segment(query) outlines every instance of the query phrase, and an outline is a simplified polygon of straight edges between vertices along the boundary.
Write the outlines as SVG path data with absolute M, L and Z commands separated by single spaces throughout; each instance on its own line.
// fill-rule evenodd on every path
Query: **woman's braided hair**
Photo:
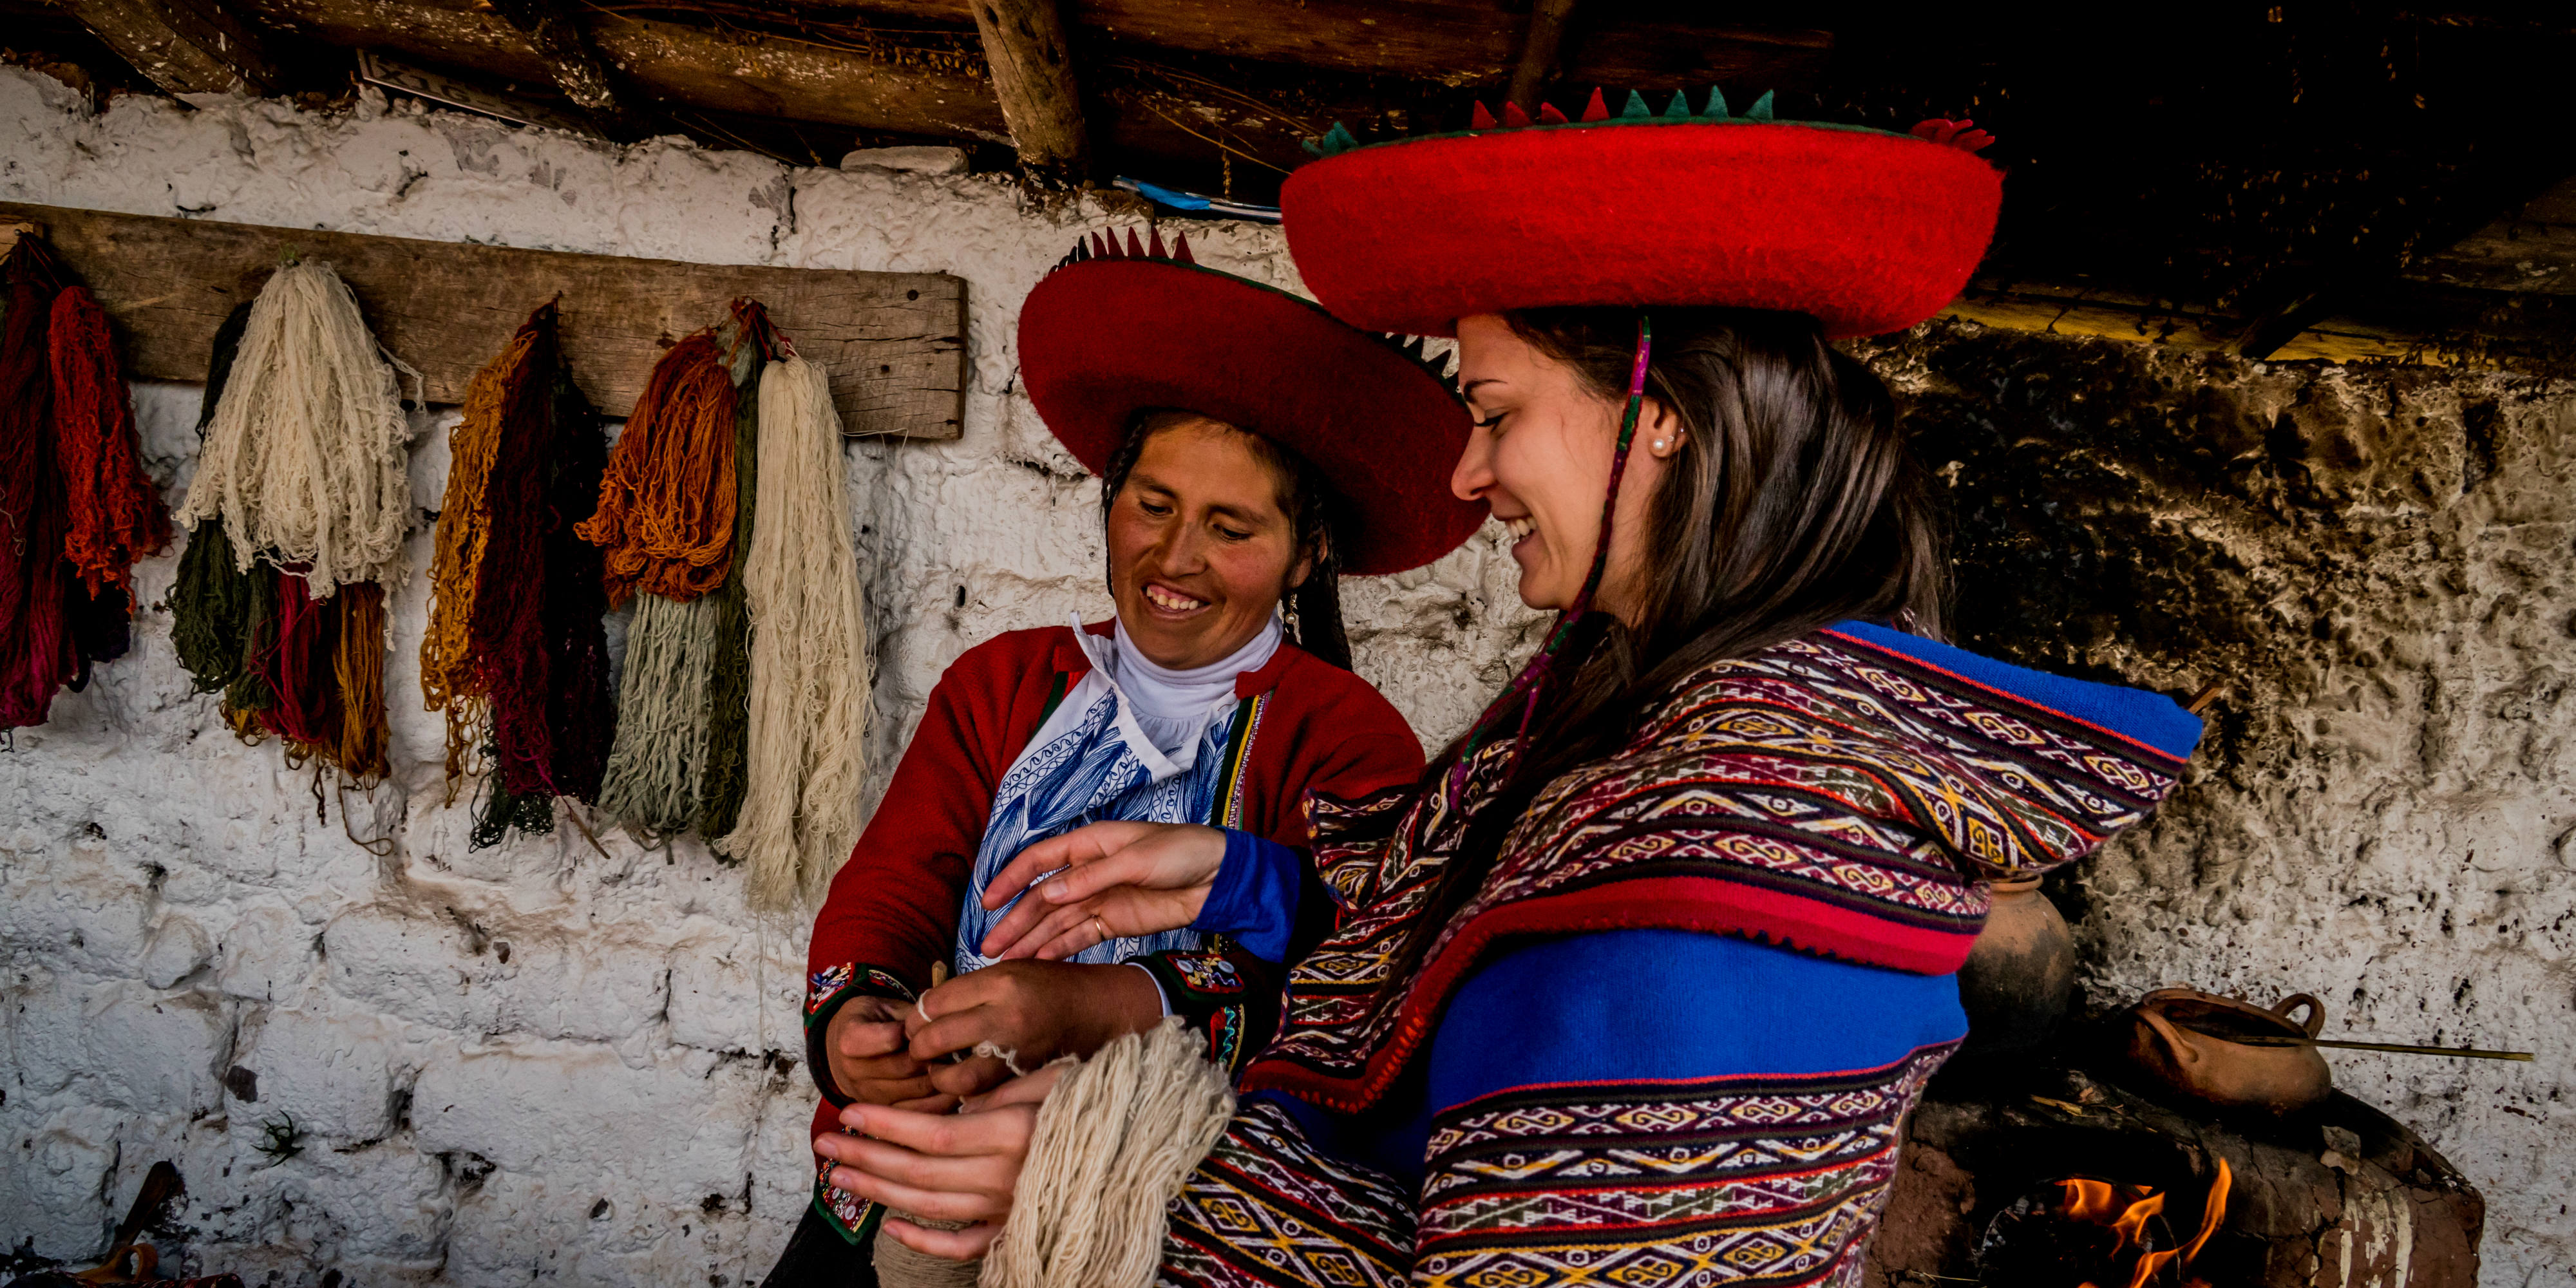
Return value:
M 1104 523 L 1148 441 L 1157 434 L 1186 425 L 1211 425 L 1240 435 L 1274 475 L 1280 508 L 1290 521 L 1296 551 L 1313 559 L 1308 575 L 1282 598 L 1291 622 L 1290 642 L 1333 666 L 1350 669 L 1351 657 L 1338 597 L 1338 558 L 1341 542 L 1340 499 L 1320 472 L 1299 454 L 1269 438 L 1197 412 L 1170 408 L 1145 408 L 1131 416 L 1127 434 L 1106 465 L 1101 505 Z M 1115 566 L 1109 570 L 1114 595 Z

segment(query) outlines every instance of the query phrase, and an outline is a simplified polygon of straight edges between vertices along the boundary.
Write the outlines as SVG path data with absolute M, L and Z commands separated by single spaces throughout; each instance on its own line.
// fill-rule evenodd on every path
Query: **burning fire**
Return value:
M 2126 1288 L 2146 1288 L 2170 1265 L 2176 1276 L 2190 1265 L 2223 1222 L 2232 1177 L 2227 1163 L 2222 1158 L 2206 1201 L 2198 1233 L 2183 1248 L 2150 1250 L 2146 1225 L 2165 1210 L 2166 1196 L 2154 1190 L 2139 1191 L 2089 1179 L 2063 1179 L 2062 1214 L 2066 1220 L 2101 1226 L 2111 1230 L 2117 1239 L 2110 1254 L 2114 1259 L 2134 1249 L 2135 1255 Z M 2186 1282 L 2185 1288 L 2207 1288 L 2207 1281 L 2196 1277 Z M 2089 1280 L 2081 1288 L 2103 1288 Z M 2123 1189 L 2136 1196 L 2123 1201 Z

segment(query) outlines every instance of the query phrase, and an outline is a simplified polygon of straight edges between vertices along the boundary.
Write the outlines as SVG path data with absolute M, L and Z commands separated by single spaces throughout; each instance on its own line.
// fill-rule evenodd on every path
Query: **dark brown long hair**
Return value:
M 1945 548 L 1925 473 L 1902 441 L 1890 392 L 1870 370 L 1827 344 L 1815 320 L 1802 314 L 1708 307 L 1651 309 L 1653 342 L 1645 393 L 1678 416 L 1685 439 L 1649 500 L 1632 622 L 1593 612 L 1574 641 L 1573 676 L 1546 701 L 1510 779 L 1470 820 L 1458 851 L 1435 877 L 1430 903 L 1401 944 L 1376 1005 L 1392 1007 L 1429 947 L 1490 872 L 1510 831 L 1548 783 L 1577 766 L 1615 754 L 1645 714 L 1682 680 L 1714 662 L 1747 656 L 1832 623 L 1857 617 L 1938 639 L 1945 635 Z M 1587 387 L 1615 409 L 1623 405 L 1635 357 L 1638 315 L 1625 308 L 1549 308 L 1506 316 L 1517 335 L 1578 373 Z M 1455 744 L 1421 781 L 1435 784 L 1461 750 Z
M 1146 408 L 1131 417 L 1126 436 L 1106 466 L 1102 496 L 1104 526 L 1147 441 L 1158 433 L 1187 424 L 1211 424 L 1241 435 L 1274 477 L 1278 503 L 1292 525 L 1292 561 L 1301 556 L 1313 559 L 1307 577 L 1283 598 L 1294 622 L 1287 639 L 1318 659 L 1347 670 L 1352 663 L 1338 598 L 1338 557 L 1341 502 L 1321 473 L 1301 455 L 1267 437 L 1185 409 Z M 1110 589 L 1115 593 L 1115 565 L 1110 570 Z

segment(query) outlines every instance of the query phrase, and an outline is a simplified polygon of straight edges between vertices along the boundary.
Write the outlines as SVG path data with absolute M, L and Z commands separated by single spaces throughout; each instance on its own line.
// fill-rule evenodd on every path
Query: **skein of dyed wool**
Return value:
M 389 731 L 383 677 L 387 647 L 383 589 L 373 582 L 345 584 L 328 601 L 331 678 L 336 695 L 338 719 L 328 757 L 361 786 L 371 786 L 390 774 Z
M 245 671 L 256 676 L 267 701 L 253 708 L 258 726 L 286 741 L 294 758 L 331 757 L 341 741 L 343 719 L 335 676 L 334 617 L 326 602 L 313 598 L 307 578 L 296 567 L 269 568 L 275 616 L 258 635 Z
M 409 427 L 396 374 L 419 375 L 385 353 L 372 337 L 352 291 L 326 263 L 292 263 L 276 271 L 255 301 L 228 389 L 207 432 L 196 475 L 179 517 L 190 527 L 216 516 L 223 520 L 242 568 L 258 557 L 306 565 L 312 594 L 326 598 L 343 582 L 396 581 L 403 572 L 403 543 L 412 517 L 407 475 Z
M 540 347 L 551 349 L 553 306 L 549 303 L 520 327 L 499 355 L 478 371 L 470 383 L 459 420 L 449 431 L 450 468 L 437 520 L 430 580 L 431 605 L 420 649 L 421 688 L 426 709 L 442 713 L 446 735 L 445 770 L 451 798 L 487 718 L 486 669 L 471 637 L 494 523 L 490 496 L 493 474 L 506 438 L 519 456 L 543 450 L 524 441 L 545 436 L 552 371 L 540 369 Z M 526 568 L 504 569 L 524 575 Z
M 622 604 L 640 588 L 679 602 L 697 599 L 720 585 L 726 575 L 731 554 L 736 488 L 733 451 L 735 392 L 722 352 L 711 332 L 700 332 L 680 341 L 656 364 L 609 457 L 594 515 L 578 527 L 582 535 L 604 549 L 605 577 L 612 604 Z
M 719 838 L 734 829 L 749 782 L 750 621 L 746 603 L 743 554 L 749 550 L 757 509 L 758 406 L 761 374 L 778 344 L 762 305 L 748 299 L 734 302 L 734 315 L 717 333 L 728 355 L 728 371 L 737 389 L 734 444 L 736 491 L 731 561 L 725 581 L 713 596 L 718 606 L 716 652 L 710 663 L 707 769 L 702 782 L 696 829 L 703 838 Z
M 599 413 L 561 368 L 555 383 L 555 456 L 544 507 L 549 521 L 540 552 L 546 588 L 538 627 L 549 674 L 541 690 L 521 678 L 497 677 L 492 686 L 497 711 L 533 706 L 540 692 L 544 700 L 544 721 L 507 721 L 506 728 L 543 730 L 547 743 L 541 750 L 533 736 L 517 748 L 505 744 L 500 759 L 505 779 L 531 785 L 540 762 L 547 768 L 554 792 L 590 803 L 598 799 L 618 718 L 603 620 L 608 610 L 601 551 L 574 530 L 595 508 L 608 451 Z M 505 642 L 498 650 L 506 655 L 518 647 Z
M 56 688 L 79 675 L 80 663 L 69 614 L 69 598 L 80 591 L 61 552 L 68 527 L 63 485 L 56 459 L 52 419 L 49 333 L 52 302 L 61 289 L 61 268 L 40 239 L 22 234 L 7 258 L 8 306 L 0 325 L 0 730 L 44 723 Z
M 595 508 L 607 450 L 596 412 L 572 382 L 561 352 L 556 311 L 552 303 L 535 311 L 520 335 L 530 343 L 505 385 L 501 441 L 483 494 L 489 527 L 465 640 L 489 711 L 492 783 L 471 835 L 473 845 L 494 844 L 511 828 L 534 833 L 553 829 L 553 797 L 596 798 L 615 716 L 608 681 L 599 552 L 572 529 Z
M 711 671 L 718 648 L 721 610 L 706 593 L 721 584 L 730 567 L 737 484 L 733 444 L 736 428 L 736 393 L 724 352 L 711 332 L 700 332 L 676 344 L 655 367 L 609 457 L 600 482 L 597 509 L 576 531 L 603 549 L 603 585 L 612 602 L 637 596 L 619 694 L 617 722 L 598 802 L 604 811 L 630 824 L 668 833 L 685 830 L 696 821 L 707 769 Z
M 120 610 L 131 601 L 131 565 L 139 558 L 158 552 L 170 539 L 170 519 L 157 487 L 144 471 L 128 385 L 116 358 L 105 313 L 85 286 L 69 285 L 57 294 L 50 309 L 49 338 L 52 404 L 58 459 L 68 503 L 68 527 L 63 550 L 93 599 L 107 600 L 110 589 Z
M 748 896 L 758 907 L 783 908 L 800 897 L 815 903 L 856 840 L 869 698 L 869 657 L 841 448 L 842 428 L 822 369 L 792 355 L 769 365 L 761 380 L 759 467 L 761 506 L 743 565 L 752 624 L 750 787 L 739 826 L 714 845 L 746 863 Z
M 681 602 L 648 592 L 637 597 L 619 690 L 616 732 L 607 763 L 598 805 L 613 817 L 660 833 L 686 830 L 695 820 L 706 755 L 709 660 L 714 651 L 719 609 L 710 597 Z
M 188 537 L 167 602 L 172 614 L 172 638 L 178 657 L 198 693 L 226 690 L 242 672 L 256 584 L 265 578 L 265 570 L 250 572 L 238 563 L 221 519 L 209 518 L 200 523 Z M 233 309 L 216 332 L 198 422 L 201 442 L 221 400 L 252 305 L 246 301 Z

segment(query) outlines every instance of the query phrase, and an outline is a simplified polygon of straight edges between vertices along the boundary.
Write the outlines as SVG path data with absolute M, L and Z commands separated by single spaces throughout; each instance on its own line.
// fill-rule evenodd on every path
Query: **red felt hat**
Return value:
M 1452 496 L 1446 482 L 1467 439 L 1471 418 L 1448 385 L 1422 362 L 1419 351 L 1347 326 L 1310 301 L 1190 262 L 1185 244 L 1165 259 L 1158 235 L 1150 250 L 1130 232 L 1126 247 L 1098 236 L 1040 282 L 1021 307 L 1018 344 L 1023 385 L 1049 428 L 1087 469 L 1102 474 L 1137 412 L 1150 408 L 1187 409 L 1264 436 L 1297 452 L 1328 478 L 1346 505 L 1340 566 L 1348 574 L 1387 574 L 1424 565 L 1455 549 L 1484 521 L 1487 507 Z
M 1569 122 L 1551 109 L 1537 126 L 1508 110 L 1503 127 L 1357 147 L 1339 127 L 1323 143 L 1329 154 L 1290 175 L 1281 197 L 1287 240 L 1309 287 L 1332 312 L 1357 326 L 1419 334 L 1451 334 L 1458 317 L 1556 305 L 1722 305 L 1809 313 L 1834 337 L 1899 331 L 1940 311 L 1966 283 L 1991 238 L 2000 202 L 2000 174 L 1972 152 L 1989 140 L 1963 122 L 1926 122 L 1913 137 L 1858 127 L 1770 121 L 1768 94 L 1747 117 L 1731 117 L 1713 92 L 1708 113 L 1691 115 L 1683 95 L 1660 117 L 1632 93 L 1627 116 L 1608 117 L 1597 92 L 1584 120 Z

